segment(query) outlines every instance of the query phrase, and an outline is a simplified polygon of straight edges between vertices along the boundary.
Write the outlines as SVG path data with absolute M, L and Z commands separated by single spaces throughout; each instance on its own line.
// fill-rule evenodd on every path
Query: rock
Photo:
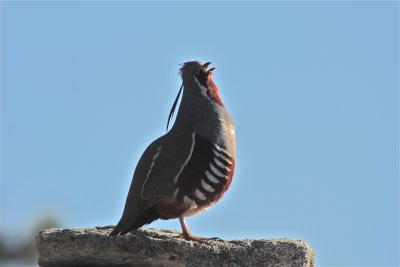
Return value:
M 39 256 L 39 265 L 44 267 L 51 266 L 146 266 L 297 266 L 314 266 L 314 259 L 313 250 L 303 241 L 299 240 L 281 239 L 259 240 L 234 240 L 230 241 L 216 240 L 201 242 L 187 241 L 176 237 L 181 232 L 155 229 L 143 229 L 121 236 L 109 236 L 112 226 L 87 229 L 62 229 L 54 228 L 43 230 L 36 235 L 37 245 Z

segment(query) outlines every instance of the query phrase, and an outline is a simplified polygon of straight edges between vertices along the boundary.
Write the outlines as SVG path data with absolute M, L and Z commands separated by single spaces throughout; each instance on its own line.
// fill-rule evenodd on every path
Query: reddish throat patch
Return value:
M 207 72 L 203 70 L 196 75 L 196 77 L 199 83 L 206 88 L 207 88 L 207 92 L 210 97 L 211 98 L 220 105 L 223 106 L 224 106 L 221 100 L 217 86 L 215 84 L 212 79 L 212 72 Z
M 208 84 L 207 89 L 209 92 L 209 93 L 213 98 L 216 102 L 222 106 L 224 106 L 222 102 L 220 97 L 218 88 L 212 80 L 211 75 L 209 75 L 208 78 Z

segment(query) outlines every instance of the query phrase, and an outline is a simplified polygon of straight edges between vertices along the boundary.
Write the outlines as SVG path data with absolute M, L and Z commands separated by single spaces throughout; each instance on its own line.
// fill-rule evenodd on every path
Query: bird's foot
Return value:
M 221 238 L 215 237 L 210 238 L 200 237 L 189 234 L 188 234 L 182 233 L 184 234 L 180 234 L 174 238 L 184 239 L 188 241 L 204 242 L 213 241 L 224 241 Z
M 188 241 L 206 242 L 209 241 L 223 241 L 222 239 L 215 237 L 211 238 L 207 238 L 199 237 L 192 235 L 189 230 L 184 219 L 184 217 L 179 217 L 180 222 L 182 229 L 182 234 L 179 235 L 175 238 L 179 238 L 184 239 Z

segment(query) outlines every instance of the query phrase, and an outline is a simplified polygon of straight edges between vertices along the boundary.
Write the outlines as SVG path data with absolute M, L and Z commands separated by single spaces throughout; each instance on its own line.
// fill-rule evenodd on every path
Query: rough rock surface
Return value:
M 180 232 L 155 229 L 143 229 L 121 236 L 108 236 L 112 229 L 111 227 L 98 227 L 90 229 L 62 229 L 54 228 L 43 230 L 36 235 L 40 266 L 178 266 L 297 266 L 314 266 L 314 258 L 313 251 L 304 241 L 287 239 L 253 240 L 234 240 L 230 241 L 214 240 L 200 243 L 176 238 Z

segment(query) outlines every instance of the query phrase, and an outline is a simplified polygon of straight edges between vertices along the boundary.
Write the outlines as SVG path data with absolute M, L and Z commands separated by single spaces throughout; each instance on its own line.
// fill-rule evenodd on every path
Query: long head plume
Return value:
M 182 91 L 183 87 L 183 82 L 182 85 L 180 88 L 176 98 L 171 109 L 171 110 L 169 114 L 166 130 L 166 132 L 168 131 L 169 123 L 171 119 L 172 118 L 178 101 Z
M 168 133 L 169 123 L 173 116 L 180 96 L 184 87 L 185 77 L 190 77 L 189 79 L 196 80 L 198 84 L 208 88 L 210 94 L 215 98 L 217 102 L 222 103 L 219 98 L 218 90 L 212 81 L 211 76 L 215 68 L 211 68 L 210 70 L 207 70 L 211 62 L 206 62 L 208 63 L 203 64 L 197 61 L 192 61 L 181 64 L 182 67 L 180 68 L 179 73 L 182 77 L 183 82 L 180 88 L 176 98 L 172 106 L 168 119 L 166 130 Z

